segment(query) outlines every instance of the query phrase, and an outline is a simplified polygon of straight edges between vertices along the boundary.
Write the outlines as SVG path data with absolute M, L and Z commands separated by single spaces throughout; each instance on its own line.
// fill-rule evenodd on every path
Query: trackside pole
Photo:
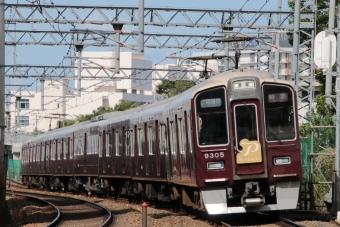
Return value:
M 5 205 L 6 180 L 6 175 L 7 169 L 5 168 L 7 165 L 7 160 L 5 157 L 4 134 L 5 130 L 5 118 L 4 113 L 5 115 L 4 108 L 5 104 L 4 103 L 5 79 L 5 34 L 4 35 L 5 30 L 4 25 L 5 25 L 4 16 L 4 0 L 0 0 L 0 226 L 7 226 L 8 219 L 9 215 L 9 212 Z
M 144 202 L 142 205 L 142 227 L 147 227 L 147 203 Z

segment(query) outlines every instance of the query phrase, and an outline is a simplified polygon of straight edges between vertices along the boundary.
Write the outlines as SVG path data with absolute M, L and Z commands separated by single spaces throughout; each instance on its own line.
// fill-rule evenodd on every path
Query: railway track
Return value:
M 40 201 L 50 205 L 55 209 L 56 216 L 47 226 L 53 227 L 54 226 L 97 226 L 106 227 L 111 226 L 113 222 L 113 218 L 111 212 L 106 208 L 93 202 L 88 201 L 80 199 L 62 196 L 49 194 L 43 194 L 35 192 L 34 193 L 30 192 L 16 191 L 8 191 L 12 194 L 15 193 L 15 196 L 28 197 L 32 199 L 40 200 Z
M 198 213 L 184 212 L 183 210 L 157 204 L 158 203 L 153 203 L 148 206 L 148 219 L 154 224 L 156 220 L 168 217 L 173 217 L 174 223 L 181 217 L 187 216 L 185 223 L 191 219 L 194 224 L 190 225 L 182 225 L 185 226 L 195 226 L 199 227 L 203 226 L 226 227 L 238 227 L 242 226 L 253 227 L 257 226 L 270 227 L 274 227 L 278 226 L 285 227 L 297 227 L 334 226 L 326 222 L 317 222 L 312 223 L 302 220 L 311 220 L 309 219 L 297 219 L 301 221 L 296 222 L 289 219 L 288 215 L 278 219 L 277 215 L 271 215 L 267 213 L 240 214 L 232 215 L 227 215 L 229 218 L 222 218 L 226 216 L 214 219 L 203 213 Z M 80 196 L 84 200 L 89 200 L 95 203 L 98 203 L 105 207 L 109 207 L 111 212 L 115 217 L 116 226 L 141 226 L 141 204 L 135 201 L 133 202 L 126 198 L 121 198 L 117 199 L 113 197 L 103 198 L 99 198 L 95 196 L 75 195 L 70 195 L 74 193 L 63 193 L 59 192 L 55 194 L 63 195 L 67 194 L 70 197 L 76 197 Z M 12 182 L 11 188 L 20 187 L 31 191 L 35 189 L 27 189 L 27 186 L 20 185 L 20 182 Z M 37 188 L 38 193 L 52 193 Z M 181 225 L 172 224 L 168 226 L 181 226 Z M 163 222 L 162 225 L 149 225 L 152 226 L 164 226 Z M 126 220 L 132 220 L 125 225 Z M 120 218 L 124 220 L 123 223 L 119 221 Z M 195 223 L 206 223 L 202 225 Z M 165 222 L 169 222 L 167 218 Z M 76 209 L 72 209 L 73 212 Z

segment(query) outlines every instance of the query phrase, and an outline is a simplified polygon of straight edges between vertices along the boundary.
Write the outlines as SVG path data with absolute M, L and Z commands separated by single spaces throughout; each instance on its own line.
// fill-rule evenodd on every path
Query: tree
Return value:
M 140 102 L 138 102 L 126 100 L 121 99 L 118 104 L 115 105 L 113 109 L 113 111 L 122 111 L 133 108 L 140 106 L 144 103 Z
M 102 106 L 98 107 L 95 111 L 94 109 L 91 114 L 81 114 L 77 116 L 76 115 L 76 120 L 67 119 L 64 121 L 58 121 L 57 124 L 57 128 L 60 128 L 64 126 L 69 126 L 74 124 L 78 122 L 81 122 L 91 120 L 93 117 L 101 115 L 107 113 L 115 111 L 122 111 L 136 107 L 137 107 L 143 104 L 142 102 L 138 102 L 126 100 L 121 99 L 123 100 L 119 100 L 118 104 L 115 105 L 113 109 L 112 107 L 106 108 Z
M 328 28 L 329 18 L 329 0 L 318 0 L 317 3 L 316 17 L 316 21 L 315 22 L 317 26 L 315 26 L 316 29 L 315 34 L 317 34 L 322 31 L 326 30 Z M 304 7 L 310 2 L 306 1 L 301 1 L 301 11 L 304 12 L 308 11 L 308 9 L 304 9 Z M 295 7 L 295 0 L 288 0 L 288 5 L 293 11 Z M 305 41 L 311 38 L 306 35 L 306 34 L 301 33 L 300 36 L 301 42 Z M 293 45 L 293 33 L 288 33 L 288 39 L 290 44 Z M 294 17 L 292 17 L 288 20 L 290 24 L 294 24 Z M 340 2 L 340 0 L 336 0 L 336 11 L 337 13 L 337 8 Z M 300 21 L 307 22 L 305 21 L 309 21 L 309 19 L 305 19 Z M 337 22 L 335 18 L 335 20 L 335 27 L 336 29 L 336 24 Z
M 156 87 L 156 92 L 159 94 L 164 95 L 167 97 L 171 97 L 180 93 L 195 85 L 196 85 L 196 83 L 192 81 L 176 80 L 178 81 L 163 80 L 162 83 L 158 84 Z

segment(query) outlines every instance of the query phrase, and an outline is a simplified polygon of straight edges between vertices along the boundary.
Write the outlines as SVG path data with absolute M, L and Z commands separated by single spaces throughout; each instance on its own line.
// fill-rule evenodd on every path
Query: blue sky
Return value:
M 166 7 L 184 8 L 207 9 L 221 9 L 225 8 L 230 9 L 240 9 L 243 5 L 243 10 L 258 10 L 262 7 L 262 10 L 277 10 L 278 0 L 269 0 L 268 2 L 265 0 L 240 0 L 236 1 L 226 0 L 193 0 L 189 1 L 177 0 L 166 1 L 162 0 L 144 0 L 145 7 Z M 19 45 L 17 48 L 17 64 L 59 65 L 68 51 L 69 47 L 67 46 L 43 46 Z M 95 1 L 91 0 L 53 0 L 52 2 L 57 5 L 93 5 L 93 4 L 106 6 L 110 5 L 121 6 L 134 6 L 138 7 L 139 0 L 127 0 L 123 1 L 111 0 L 99 0 Z M 144 31 L 155 31 L 167 33 L 175 32 L 179 32 L 197 34 L 202 31 L 206 34 L 211 34 L 218 29 L 214 28 L 207 28 L 206 30 L 194 28 L 186 28 L 152 27 L 146 27 Z M 179 50 L 165 49 L 151 49 L 145 48 L 145 59 L 151 60 L 154 63 Z M 5 58 L 6 64 L 13 64 L 13 54 L 14 49 L 10 46 L 5 46 Z M 32 80 L 15 79 L 11 78 L 7 83 L 16 84 L 26 84 L 31 83 Z M 33 0 L 5 0 L 5 3 L 9 3 L 30 4 Z M 111 49 L 113 48 L 88 47 L 83 51 L 103 51 Z M 113 29 L 107 26 L 97 26 L 89 26 L 93 29 L 106 30 Z M 287 0 L 282 0 L 282 10 L 289 10 L 287 4 Z M 46 24 L 47 25 L 35 25 L 35 28 L 51 29 L 50 25 Z M 134 26 L 127 26 L 122 29 L 138 30 L 138 27 Z M 40 0 L 40 4 L 51 4 L 51 0 Z M 70 26 L 68 25 L 60 25 L 58 28 L 68 30 Z M 24 25 L 27 30 L 28 24 L 21 25 L 17 24 L 17 29 Z M 86 25 L 75 25 L 79 28 L 86 28 Z M 182 55 L 189 55 L 194 51 L 188 51 Z M 162 63 L 170 63 L 170 60 L 167 60 Z M 124 48 L 121 48 L 121 51 L 128 51 Z M 64 64 L 69 64 L 69 61 L 64 61 Z M 33 86 L 34 90 L 37 86 Z

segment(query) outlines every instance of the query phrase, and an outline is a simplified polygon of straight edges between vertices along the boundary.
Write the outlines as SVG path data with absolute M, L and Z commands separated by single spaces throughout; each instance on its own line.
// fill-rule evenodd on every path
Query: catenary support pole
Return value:
M 337 51 L 337 70 L 336 91 L 336 146 L 335 155 L 334 176 L 333 196 L 333 200 L 332 213 L 336 215 L 337 213 L 340 209 L 340 178 L 339 180 L 340 172 L 339 174 L 340 160 L 340 56 L 340 22 L 340 8 L 339 11 L 337 18 Z
M 296 0 L 295 2 L 294 15 L 294 22 L 293 41 L 293 46 L 292 73 L 295 79 L 295 84 L 297 95 L 298 97 L 299 87 L 299 53 L 300 33 L 299 29 L 300 21 L 300 8 L 301 8 L 300 4 L 300 0 Z
M 5 148 L 4 144 L 5 126 L 4 106 L 5 106 L 4 100 L 5 94 L 4 95 L 5 87 L 5 33 L 5 29 L 4 24 L 5 26 L 4 13 L 4 0 L 0 0 L 0 37 L 0 222 L 2 222 L 6 214 L 5 211 L 5 203 L 6 181 L 6 171 L 5 166 L 7 166 L 7 163 L 5 163 Z M 0 224 L 3 225 L 3 223 Z
M 77 80 L 78 84 L 77 82 L 77 96 L 80 97 L 81 95 L 81 69 L 82 55 L 82 51 L 84 46 L 82 45 L 75 45 L 76 49 L 78 53 L 78 57 L 77 61 L 78 65 Z
M 279 75 L 280 63 L 279 61 L 280 57 L 280 52 L 278 48 L 275 51 L 275 68 L 274 73 L 275 71 L 274 77 L 275 79 L 279 79 Z M 280 30 L 276 29 L 276 42 L 275 44 L 277 47 L 280 46 Z M 281 12 L 282 6 L 282 0 L 278 0 L 278 11 Z M 277 19 L 277 23 L 280 24 L 281 22 L 281 16 L 282 15 L 278 14 Z
M 45 80 L 44 79 L 40 79 L 41 85 L 41 110 L 44 111 L 44 84 Z
M 138 49 L 140 53 L 144 53 L 144 0 L 139 0 L 139 32 L 138 39 L 139 37 L 138 45 Z

